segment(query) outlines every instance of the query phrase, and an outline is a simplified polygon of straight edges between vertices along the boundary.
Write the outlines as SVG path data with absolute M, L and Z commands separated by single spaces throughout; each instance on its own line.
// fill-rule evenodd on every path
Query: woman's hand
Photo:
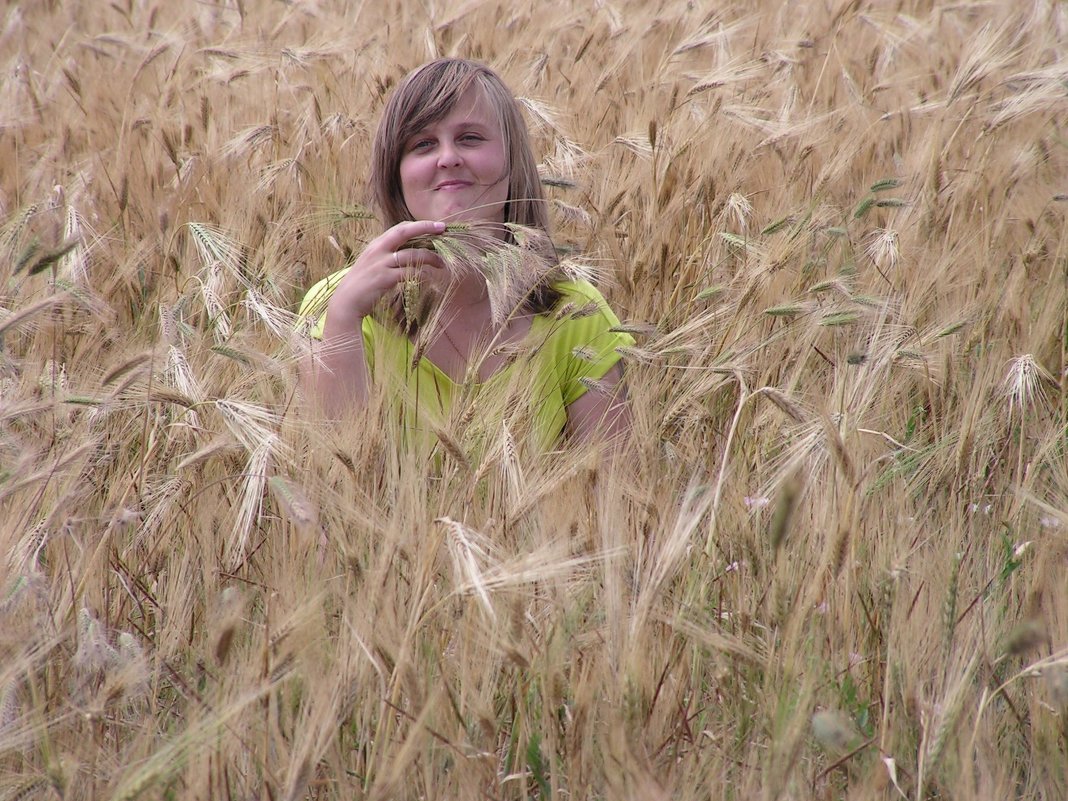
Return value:
M 331 325 L 331 321 L 342 321 L 350 325 L 368 315 L 383 296 L 408 276 L 419 275 L 424 268 L 444 269 L 445 265 L 439 254 L 429 249 L 404 247 L 413 239 L 444 233 L 445 223 L 433 221 L 407 221 L 399 223 L 371 241 L 336 287 L 328 304 L 324 342 L 328 337 L 327 329 L 339 327 Z
M 363 318 L 370 314 L 379 300 L 408 276 L 421 274 L 425 269 L 444 269 L 445 265 L 438 253 L 428 249 L 405 247 L 412 239 L 444 233 L 445 223 L 433 221 L 406 221 L 393 226 L 370 242 L 338 284 L 328 302 L 321 345 L 301 370 L 304 384 L 312 398 L 325 413 L 332 415 L 367 404 L 369 380 L 362 335 Z

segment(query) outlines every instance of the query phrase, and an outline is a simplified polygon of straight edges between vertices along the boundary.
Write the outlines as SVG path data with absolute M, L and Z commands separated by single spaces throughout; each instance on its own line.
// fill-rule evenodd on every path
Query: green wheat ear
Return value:
M 311 215 L 312 222 L 324 224 L 331 227 L 337 226 L 346 222 L 375 219 L 375 215 L 368 209 L 359 205 L 350 204 L 327 207 L 317 214 Z
M 403 313 L 406 327 L 410 329 L 417 321 L 420 283 L 418 279 L 413 276 L 407 276 L 402 283 L 402 297 Z

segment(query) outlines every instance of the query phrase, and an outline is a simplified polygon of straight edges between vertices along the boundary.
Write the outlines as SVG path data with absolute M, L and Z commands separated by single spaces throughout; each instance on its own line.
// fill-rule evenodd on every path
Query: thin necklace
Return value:
M 448 333 L 447 328 L 443 328 L 442 331 L 448 341 L 453 348 L 456 353 L 466 362 L 467 358 L 459 348 Z
M 448 333 L 447 326 L 443 326 L 441 330 L 449 343 L 465 363 L 469 362 L 470 353 L 466 354 L 457 346 L 455 342 Z
M 445 328 L 443 328 L 442 332 L 453 349 L 460 358 L 463 368 L 463 379 L 465 383 L 473 377 L 475 381 L 481 381 L 478 369 L 474 365 L 469 355 L 465 355 L 458 347 Z
M 471 367 L 471 353 L 466 354 L 458 347 L 453 339 L 448 333 L 447 328 L 443 328 L 442 331 L 447 340 L 466 367 Z

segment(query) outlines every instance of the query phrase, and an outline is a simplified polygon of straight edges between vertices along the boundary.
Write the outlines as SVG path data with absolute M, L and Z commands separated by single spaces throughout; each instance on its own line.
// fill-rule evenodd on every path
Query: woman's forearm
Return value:
M 335 287 L 330 298 L 321 342 L 315 350 L 310 364 L 304 365 L 302 381 L 309 395 L 324 413 L 331 415 L 366 405 L 369 396 L 370 382 L 361 331 L 363 319 L 388 292 L 394 291 L 399 283 L 407 277 L 419 277 L 427 270 L 443 270 L 445 265 L 440 255 L 425 247 L 409 247 L 413 239 L 441 234 L 445 229 L 445 223 L 431 220 L 399 222 L 371 241 Z
M 303 381 L 308 395 L 323 413 L 332 416 L 366 405 L 368 397 L 370 380 L 364 348 L 362 333 L 362 317 L 347 315 L 332 309 L 325 321 L 322 340 L 313 347 L 312 357 L 302 370 Z

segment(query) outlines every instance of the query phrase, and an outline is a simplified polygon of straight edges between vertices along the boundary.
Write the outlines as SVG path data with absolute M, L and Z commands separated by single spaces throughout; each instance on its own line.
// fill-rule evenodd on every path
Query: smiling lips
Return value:
M 435 191 L 448 190 L 456 190 L 465 188 L 471 185 L 471 182 L 458 180 L 448 180 L 450 181 L 445 181 L 439 184 L 435 187 Z

